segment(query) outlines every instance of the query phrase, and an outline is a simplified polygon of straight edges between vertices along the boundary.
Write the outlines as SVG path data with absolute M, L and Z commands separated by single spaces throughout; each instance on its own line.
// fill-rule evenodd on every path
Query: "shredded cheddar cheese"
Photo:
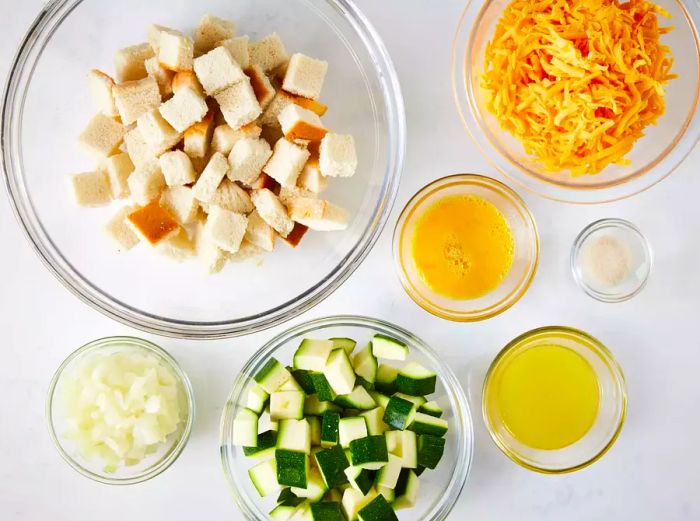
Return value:
M 488 96 L 487 107 L 496 117 L 501 127 L 516 137 L 523 145 L 527 154 L 532 156 L 548 171 L 568 171 L 574 176 L 597 173 L 611 163 L 628 164 L 626 156 L 649 124 L 654 124 L 664 111 L 664 85 L 676 75 L 669 73 L 673 62 L 670 49 L 659 41 L 671 28 L 658 26 L 658 15 L 669 17 L 666 11 L 647 0 L 631 0 L 625 3 L 611 0 L 513 0 L 506 8 L 487 47 L 482 85 Z

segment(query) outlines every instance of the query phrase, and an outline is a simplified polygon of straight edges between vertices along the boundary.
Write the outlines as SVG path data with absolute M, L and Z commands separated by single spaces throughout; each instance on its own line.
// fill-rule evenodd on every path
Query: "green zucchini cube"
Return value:
M 362 493 L 363 497 L 367 495 L 372 487 L 375 479 L 375 472 L 359 467 L 351 466 L 345 470 L 345 473 L 351 486 L 356 490 Z
M 353 466 L 357 466 L 371 470 L 377 470 L 385 465 L 389 460 L 386 439 L 382 434 L 378 436 L 369 436 L 351 441 L 349 445 L 351 456 Z
M 309 374 L 314 387 L 314 391 L 318 396 L 319 400 L 324 401 L 333 401 L 337 396 L 330 385 L 326 377 L 323 373 L 314 372 Z
M 425 467 L 431 469 L 435 469 L 442 457 L 444 452 L 445 442 L 444 438 L 432 435 L 424 434 L 418 436 L 418 466 Z
M 321 428 L 321 447 L 330 447 L 339 443 L 339 430 L 340 414 L 336 411 L 332 411 L 328 410 L 323 414 Z
M 335 445 L 333 447 L 321 450 L 315 454 L 315 459 L 319 470 L 327 487 L 332 488 L 348 483 L 348 479 L 344 471 L 350 466 L 349 462 L 341 446 Z
M 411 362 L 404 367 L 398 374 L 396 380 L 396 386 L 398 391 L 412 396 L 425 396 L 435 392 L 436 382 L 436 373 L 425 368 L 417 362 Z
M 336 502 L 320 502 L 311 504 L 311 519 L 314 521 L 344 521 L 344 519 L 341 508 L 340 503 Z
M 397 430 L 405 430 L 411 422 L 415 413 L 415 406 L 412 402 L 396 396 L 392 396 L 387 405 L 383 417 L 383 422 Z
M 368 504 L 358 511 L 358 516 L 360 521 L 399 521 L 394 511 L 383 495 L 380 494 Z
M 269 430 L 262 433 L 258 434 L 257 439 L 257 447 L 243 447 L 243 452 L 246 457 L 253 457 L 258 453 L 265 450 L 275 446 L 276 445 L 277 433 L 271 430 Z
M 275 457 L 277 469 L 277 480 L 280 485 L 293 487 L 306 488 L 307 484 L 307 478 L 309 471 L 309 459 L 307 453 L 282 449 L 278 449 L 275 453 Z

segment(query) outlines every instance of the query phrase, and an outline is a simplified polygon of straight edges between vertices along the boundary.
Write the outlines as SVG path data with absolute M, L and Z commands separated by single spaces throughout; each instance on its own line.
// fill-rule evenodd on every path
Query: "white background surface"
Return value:
M 468 138 L 454 108 L 450 83 L 450 44 L 462 6 L 462 1 L 360 0 L 360 5 L 383 37 L 399 73 L 407 108 L 408 146 L 406 167 L 390 224 L 363 265 L 334 295 L 295 322 L 336 313 L 357 313 L 387 319 L 410 329 L 436 348 L 456 370 L 471 398 L 476 434 L 476 451 L 471 476 L 450 520 L 692 520 L 700 518 L 700 463 L 697 449 L 700 432 L 700 342 L 697 330 L 700 306 L 699 245 L 700 150 L 696 149 L 677 172 L 657 187 L 630 200 L 597 207 L 566 206 L 523 194 L 538 220 L 542 243 L 541 264 L 532 288 L 516 306 L 499 317 L 477 324 L 452 324 L 426 314 L 405 295 L 392 269 L 390 242 L 393 223 L 409 196 L 431 179 L 455 172 L 481 172 L 499 177 L 480 156 Z M 246 358 L 284 326 L 244 338 L 200 343 L 148 337 L 169 350 L 181 363 L 193 381 L 199 414 L 189 445 L 172 468 L 148 483 L 122 488 L 96 484 L 72 471 L 60 458 L 48 438 L 44 416 L 45 395 L 52 372 L 73 349 L 94 338 L 117 334 L 145 335 L 107 319 L 72 297 L 44 268 L 21 234 L 4 194 L 0 199 L 0 274 L 0 331 L 0 520 L 153 520 L 183 521 L 238 519 L 218 465 L 218 424 L 220 411 L 234 378 Z M 499 452 L 486 433 L 478 406 L 479 390 L 486 365 L 506 342 L 527 329 L 548 324 L 572 325 L 587 330 L 611 347 L 626 373 L 630 403 L 627 423 L 616 445 L 599 463 L 572 475 L 547 477 L 519 468 Z M 575 286 L 568 269 L 569 248 L 578 231 L 590 221 L 611 215 L 633 220 L 647 235 L 655 251 L 655 270 L 645 291 L 627 304 L 607 305 L 590 300 Z M 14 49 L 43 2 L 0 0 L 4 21 L 0 37 L 0 76 L 5 77 Z

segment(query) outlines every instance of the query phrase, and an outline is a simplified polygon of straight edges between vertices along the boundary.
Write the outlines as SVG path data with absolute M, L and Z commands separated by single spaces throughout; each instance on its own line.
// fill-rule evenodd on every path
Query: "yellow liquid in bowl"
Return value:
M 589 362 L 574 350 L 558 345 L 544 344 L 529 348 L 500 363 L 491 376 L 486 390 L 490 414 L 496 414 L 510 434 L 519 442 L 534 449 L 553 450 L 564 448 L 583 438 L 595 422 L 599 409 L 600 393 L 597 375 Z
M 425 283 L 435 292 L 452 299 L 461 300 L 479 298 L 496 288 L 507 275 L 513 262 L 514 242 L 512 233 L 505 217 L 496 206 L 482 197 L 470 195 L 452 195 L 439 200 L 430 206 L 418 220 L 412 237 L 411 254 L 417 270 Z

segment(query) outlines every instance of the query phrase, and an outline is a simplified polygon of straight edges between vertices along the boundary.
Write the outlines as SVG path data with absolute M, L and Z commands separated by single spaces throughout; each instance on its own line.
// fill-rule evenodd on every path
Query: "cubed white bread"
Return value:
M 208 107 L 204 98 L 191 88 L 184 88 L 177 90 L 171 99 L 167 101 L 160 106 L 160 112 L 165 119 L 173 128 L 179 132 L 183 132 L 192 125 L 202 120 L 208 111 Z
M 322 231 L 333 231 L 346 229 L 348 224 L 348 214 L 344 209 L 324 200 L 300 197 L 291 199 L 287 205 L 291 219 L 313 230 Z
M 95 171 L 80 173 L 69 176 L 70 187 L 75 201 L 79 206 L 90 207 L 98 207 L 107 205 L 112 201 L 111 190 L 108 177 L 105 171 L 101 170 Z
M 253 211 L 248 217 L 248 224 L 244 238 L 252 244 L 266 251 L 273 251 L 275 243 L 276 234 L 274 229 L 264 221 L 257 211 Z
M 142 79 L 147 76 L 145 61 L 150 58 L 155 56 L 153 49 L 149 43 L 142 43 L 117 50 L 115 57 L 115 61 L 116 79 L 120 82 L 130 81 Z
M 151 201 L 159 198 L 164 187 L 166 186 L 164 178 L 158 162 L 154 161 L 137 165 L 135 169 L 128 178 L 128 184 L 132 199 L 138 205 L 146 205 Z
M 225 39 L 221 41 L 217 42 L 216 46 L 224 47 L 229 51 L 231 55 L 241 68 L 245 68 L 249 66 L 250 62 L 249 45 L 249 37 L 246 35 L 238 37 Z
M 161 206 L 167 210 L 182 226 L 196 221 L 198 217 L 199 203 L 194 196 L 192 188 L 185 186 L 171 186 L 163 190 L 160 201 Z
M 244 72 L 249 79 L 257 100 L 262 109 L 265 109 L 274 98 L 276 93 L 275 89 L 268 77 L 259 65 L 254 64 L 245 68 Z
M 216 246 L 211 238 L 204 223 L 198 223 L 195 235 L 195 246 L 198 259 L 204 266 L 209 274 L 217 273 L 221 271 L 229 258 L 229 254 Z
M 262 129 L 257 125 L 252 123 L 235 130 L 226 124 L 219 125 L 214 130 L 211 142 L 211 149 L 216 152 L 219 152 L 225 155 L 229 155 L 233 147 L 238 140 L 245 138 L 256 138 L 260 136 Z
M 162 66 L 173 71 L 183 71 L 192 70 L 194 53 L 194 43 L 191 38 L 180 32 L 172 29 L 162 28 L 159 34 L 158 51 L 158 59 Z
M 304 165 L 310 156 L 310 152 L 306 149 L 296 145 L 284 139 L 280 139 L 275 145 L 272 156 L 268 162 L 263 168 L 263 171 L 274 179 L 284 187 L 295 187 L 297 179 Z
M 174 260 L 177 262 L 181 262 L 195 255 L 195 244 L 193 239 L 188 234 L 186 230 L 180 229 L 178 233 L 158 243 L 155 248 L 157 252 Z
M 145 63 L 147 74 L 155 79 L 158 85 L 162 100 L 168 98 L 173 92 L 172 87 L 172 83 L 175 73 L 172 71 L 163 67 L 158 61 L 157 57 L 155 56 L 146 60 Z
M 211 96 L 232 85 L 244 79 L 246 75 L 227 49 L 223 47 L 216 47 L 198 58 L 194 59 L 194 70 L 207 95 Z
M 228 172 L 229 166 L 228 160 L 220 153 L 214 153 L 197 181 L 193 187 L 194 196 L 200 201 L 206 203 L 210 202 L 219 185 Z
M 251 183 L 257 179 L 265 165 L 273 154 L 269 144 L 264 140 L 260 138 L 242 138 L 237 141 L 233 147 L 229 156 L 229 162 L 231 167 L 228 173 L 229 179 L 233 181 L 237 180 L 247 184 Z
M 285 138 L 291 141 L 300 140 L 318 141 L 322 139 L 328 131 L 317 114 L 309 110 L 290 102 L 279 114 L 278 119 Z
M 159 162 L 166 184 L 171 187 L 184 185 L 196 182 L 196 174 L 190 158 L 186 153 L 180 150 L 167 151 L 159 157 Z
M 205 53 L 216 47 L 219 41 L 233 38 L 235 33 L 235 25 L 232 21 L 226 20 L 206 13 L 200 20 L 194 32 L 194 37 L 195 49 L 201 54 Z
M 326 177 L 321 173 L 319 164 L 317 159 L 311 157 L 305 165 L 297 180 L 297 185 L 303 189 L 315 193 L 321 193 L 327 186 L 328 182 Z
M 269 71 L 285 63 L 289 58 L 284 45 L 281 39 L 277 33 L 272 33 L 255 42 L 250 44 L 249 51 L 251 64 L 258 64 L 265 72 Z
M 139 127 L 134 127 L 124 135 L 124 142 L 126 150 L 132 162 L 136 166 L 138 166 L 158 160 L 154 151 L 149 147 L 138 128 Z
M 130 196 L 130 191 L 128 185 L 128 178 L 134 170 L 134 165 L 127 153 L 119 153 L 105 159 L 104 163 L 104 167 L 108 176 L 112 197 L 116 199 L 124 198 Z
M 156 81 L 153 77 L 148 76 L 140 80 L 127 82 L 113 86 L 113 93 L 115 101 L 121 120 L 124 125 L 129 125 L 133 123 L 143 114 L 159 106 L 161 102 L 160 90 Z
M 214 97 L 218 103 L 222 114 L 227 124 L 235 130 L 247 124 L 252 122 L 261 114 L 262 110 L 258 102 L 249 80 L 247 78 L 217 93 Z
M 306 189 L 299 186 L 296 186 L 291 188 L 283 187 L 280 189 L 278 197 L 284 206 L 289 207 L 292 200 L 300 198 L 318 198 L 318 194 Z
M 139 243 L 140 239 L 126 222 L 127 216 L 135 209 L 125 206 L 120 208 L 104 226 L 104 230 L 107 235 L 114 243 L 118 251 L 127 251 L 131 249 Z
M 118 111 L 114 99 L 112 89 L 115 84 L 114 80 L 108 74 L 96 69 L 92 69 L 88 75 L 88 86 L 92 102 L 95 108 L 107 116 L 114 117 L 118 115 Z
M 200 96 L 204 97 L 204 90 L 198 79 L 193 71 L 182 71 L 180 72 L 176 72 L 172 81 L 172 89 L 174 94 L 179 90 L 185 88 L 189 88 L 197 92 Z
M 205 157 L 208 153 L 214 130 L 214 112 L 211 108 L 202 120 L 188 128 L 184 133 L 184 150 L 187 155 L 191 157 L 200 158 Z
M 285 107 L 293 103 L 293 97 L 280 89 L 266 108 L 260 119 L 260 124 L 264 126 L 279 127 L 279 115 Z
M 256 210 L 262 219 L 283 237 L 286 237 L 292 230 L 294 226 L 294 222 L 290 218 L 285 207 L 274 193 L 268 189 L 261 189 L 252 191 L 251 198 Z
M 78 139 L 80 146 L 98 160 L 106 157 L 112 154 L 117 150 L 123 139 L 126 132 L 126 127 L 103 113 L 97 113 L 90 120 Z
M 296 53 L 291 56 L 283 81 L 282 88 L 288 92 L 312 99 L 317 99 L 320 95 L 327 71 L 328 65 L 327 61 L 317 60 L 300 53 Z
M 350 177 L 354 175 L 358 165 L 354 139 L 351 135 L 344 135 L 332 133 L 328 133 L 321 142 L 320 149 L 320 156 L 319 161 L 322 174 L 327 177 Z
M 160 31 L 170 29 L 158 24 L 150 24 L 147 31 L 147 37 L 148 41 L 156 56 L 157 57 L 159 51 Z
M 228 261 L 238 263 L 247 261 L 260 256 L 265 252 L 261 248 L 244 239 L 241 244 L 239 249 L 236 253 L 228 255 Z
M 154 200 L 143 206 L 135 209 L 126 216 L 126 223 L 138 237 L 153 246 L 176 235 L 181 230 L 180 226 L 172 215 L 167 210 L 160 206 L 159 201 Z
M 215 205 L 233 212 L 243 214 L 248 214 L 253 211 L 254 207 L 249 194 L 242 188 L 235 183 L 227 179 L 223 179 L 209 202 L 209 205 Z
M 206 232 L 216 246 L 221 249 L 229 253 L 236 253 L 239 249 L 247 227 L 247 216 L 233 212 L 217 206 L 211 206 L 205 226 Z
M 174 147 L 180 140 L 182 136 L 180 132 L 176 131 L 163 117 L 158 109 L 152 109 L 152 110 L 140 116 L 137 120 L 137 127 L 146 143 L 157 156 Z

